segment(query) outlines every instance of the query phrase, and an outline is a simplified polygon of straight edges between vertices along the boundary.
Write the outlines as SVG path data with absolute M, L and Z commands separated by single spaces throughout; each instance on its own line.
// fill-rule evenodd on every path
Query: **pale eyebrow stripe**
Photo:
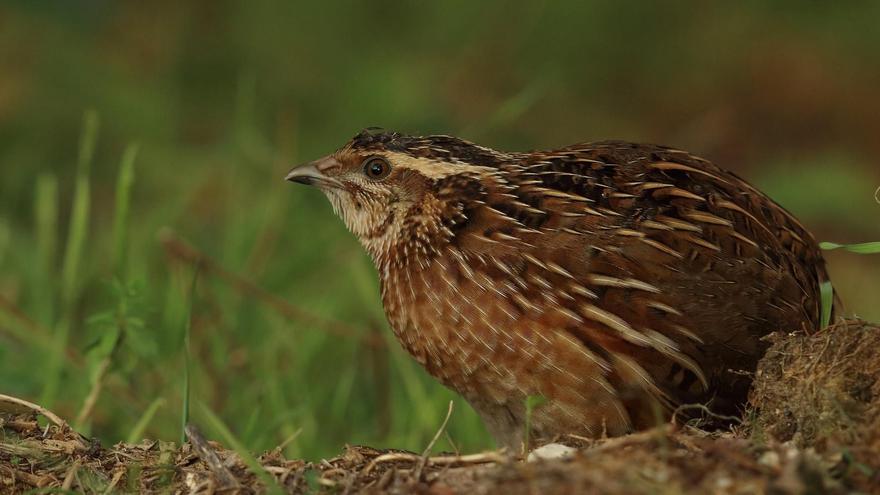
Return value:
M 491 167 L 471 165 L 463 162 L 444 162 L 427 158 L 413 157 L 404 153 L 387 153 L 383 155 L 391 162 L 392 166 L 400 166 L 413 169 L 426 176 L 432 179 L 439 179 L 465 172 L 485 173 L 497 173 L 498 169 Z

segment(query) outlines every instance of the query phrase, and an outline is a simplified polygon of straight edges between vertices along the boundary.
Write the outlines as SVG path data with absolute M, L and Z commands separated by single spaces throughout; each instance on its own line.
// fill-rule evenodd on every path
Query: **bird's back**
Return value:
M 514 390 L 543 396 L 540 377 L 522 377 L 542 367 L 521 368 L 509 361 L 537 359 L 529 347 L 551 347 L 560 333 L 576 341 L 601 367 L 568 358 L 569 354 L 545 352 L 567 373 L 604 381 L 602 389 L 583 389 L 581 395 L 600 394 L 609 389 L 623 412 L 623 430 L 656 424 L 658 409 L 670 411 L 682 403 L 707 403 L 718 412 L 733 412 L 744 401 L 755 365 L 766 347 L 760 337 L 777 330 L 790 331 L 818 327 L 820 314 L 819 282 L 827 277 L 816 241 L 791 214 L 735 175 L 691 154 L 663 147 L 619 142 L 598 142 L 551 151 L 506 155 L 468 194 L 476 195 L 463 213 L 466 220 L 455 225 L 455 239 L 430 270 L 418 269 L 388 286 L 413 293 L 389 304 L 399 337 L 431 372 L 474 402 L 493 394 L 492 381 L 505 382 L 500 398 Z M 520 339 L 504 345 L 521 347 L 517 352 L 495 351 L 493 331 L 517 333 L 543 333 L 554 338 L 547 341 Z M 453 356 L 480 354 L 491 359 L 484 371 Z M 465 194 L 464 182 L 449 184 L 450 194 Z M 446 309 L 437 309 L 441 296 L 457 300 Z M 508 308 L 496 316 L 478 308 L 493 306 Z M 500 409 L 516 417 L 515 405 Z M 417 298 L 419 290 L 435 294 Z M 584 410 L 585 419 L 595 411 Z
M 662 348 L 620 342 L 653 375 L 659 387 L 672 398 L 672 404 L 711 400 L 717 410 L 730 411 L 745 400 L 753 369 L 767 346 L 760 339 L 769 332 L 818 328 L 820 315 L 819 283 L 827 279 L 822 255 L 812 235 L 788 212 L 736 175 L 688 153 L 663 147 L 619 142 L 602 142 L 568 147 L 556 152 L 527 155 L 528 173 L 537 174 L 545 187 L 594 199 L 589 206 L 601 214 L 580 223 L 589 226 L 583 238 L 592 251 L 588 262 L 556 260 L 587 281 L 598 277 L 643 282 L 652 286 L 651 290 L 614 283 L 603 286 L 590 285 L 599 298 L 595 304 L 643 332 L 657 332 L 673 341 L 680 351 L 694 360 L 695 370 L 664 358 Z

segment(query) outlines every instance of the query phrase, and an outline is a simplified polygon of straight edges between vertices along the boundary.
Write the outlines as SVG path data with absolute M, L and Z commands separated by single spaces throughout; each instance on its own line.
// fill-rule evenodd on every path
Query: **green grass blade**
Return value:
M 76 179 L 76 183 L 73 206 L 71 212 L 70 226 L 62 271 L 62 303 L 67 310 L 73 303 L 76 296 L 76 291 L 79 284 L 79 273 L 88 227 L 90 203 L 90 184 L 87 176 L 81 176 Z
M 55 284 L 54 275 L 54 269 L 56 261 L 58 240 L 58 182 L 56 176 L 49 174 L 39 175 L 37 180 L 34 209 L 35 213 L 35 226 L 37 246 L 38 270 L 35 290 L 37 294 L 37 318 L 46 325 L 51 325 L 54 321 Z
M 268 493 L 279 494 L 283 493 L 280 487 L 273 476 L 265 470 L 256 458 L 236 437 L 220 418 L 204 404 L 200 404 L 203 413 L 209 425 L 223 440 L 228 445 L 233 449 L 252 472 L 255 475 L 263 482 L 267 489 Z
M 83 132 L 81 136 L 79 158 L 73 203 L 65 255 L 62 270 L 62 300 L 66 310 L 72 304 L 79 280 L 79 269 L 88 228 L 90 200 L 90 190 L 89 173 L 98 133 L 98 120 L 97 115 L 94 111 L 90 111 L 85 114 Z
M 128 238 L 131 194 L 135 174 L 134 164 L 138 151 L 138 145 L 131 144 L 125 148 L 122 158 L 116 188 L 114 227 L 114 242 L 113 261 L 114 271 L 121 280 L 125 280 L 127 273 Z
M 830 281 L 825 281 L 820 284 L 821 310 L 821 327 L 823 328 L 829 325 L 830 322 L 833 304 L 833 298 L 834 294 L 833 287 Z
M 54 339 L 54 351 L 50 354 L 45 368 L 46 378 L 41 399 L 42 404 L 50 406 L 56 398 L 60 385 L 64 356 L 75 310 L 75 302 L 80 281 L 80 267 L 89 225 L 90 193 L 89 171 L 98 135 L 98 117 L 94 111 L 87 111 L 84 118 L 84 128 L 81 136 L 77 174 L 67 242 L 61 276 L 61 296 L 62 308 L 61 318 L 56 328 Z
M 132 429 L 125 442 L 131 444 L 138 443 L 143 437 L 143 435 L 149 425 L 160 408 L 164 406 L 166 402 L 165 398 L 160 397 L 151 402 L 141 417 Z
M 819 244 L 822 249 L 827 250 L 843 249 L 847 251 L 859 254 L 876 254 L 880 253 L 880 242 L 870 242 L 854 244 L 841 244 L 830 242 L 823 242 Z
M 38 256 L 43 269 L 49 272 L 54 265 L 57 248 L 58 218 L 58 184 L 57 177 L 51 174 L 45 174 L 38 177 L 37 182 L 35 200 L 36 225 Z
M 196 295 L 196 291 L 199 272 L 198 265 L 194 271 L 190 290 L 188 308 L 184 325 L 183 342 L 184 365 L 183 384 L 182 397 L 183 395 L 181 418 L 181 443 L 186 443 L 186 438 L 185 428 L 189 421 L 190 411 L 190 394 L 191 382 L 190 369 L 191 365 L 190 360 L 190 338 L 192 318 Z
M 181 429 L 182 442 L 185 442 L 185 427 L 189 420 L 190 408 L 190 388 L 191 384 L 190 373 L 189 350 L 188 338 L 187 336 L 184 354 L 184 368 L 183 387 L 182 394 L 183 398 L 181 416 Z

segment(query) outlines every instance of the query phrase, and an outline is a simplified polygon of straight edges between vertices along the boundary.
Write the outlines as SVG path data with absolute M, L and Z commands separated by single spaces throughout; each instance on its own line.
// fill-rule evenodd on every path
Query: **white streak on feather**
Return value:
M 622 279 L 605 275 L 595 274 L 591 274 L 587 278 L 590 283 L 594 285 L 641 290 L 654 293 L 661 293 L 660 289 L 648 283 L 632 278 Z
M 616 315 L 591 304 L 583 304 L 580 307 L 582 313 L 585 317 L 602 324 L 616 331 L 626 340 L 630 342 L 645 346 L 649 346 L 651 344 L 650 340 L 638 332 L 624 320 Z

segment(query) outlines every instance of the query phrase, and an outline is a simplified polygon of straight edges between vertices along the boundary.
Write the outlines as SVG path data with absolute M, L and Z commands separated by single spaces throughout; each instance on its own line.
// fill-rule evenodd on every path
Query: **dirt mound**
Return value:
M 880 492 L 880 327 L 856 320 L 845 320 L 814 335 L 788 335 L 774 334 L 769 337 L 773 344 L 759 365 L 750 399 L 751 407 L 751 436 L 757 440 L 765 436 L 781 442 L 789 442 L 800 448 L 810 448 L 830 458 L 839 457 L 847 475 L 858 478 L 860 486 Z
M 424 456 L 408 452 L 349 446 L 340 456 L 315 463 L 285 459 L 276 450 L 255 458 L 204 440 L 194 427 L 188 431 L 190 441 L 183 445 L 152 441 L 104 448 L 72 431 L 62 419 L 30 403 L 0 395 L 0 493 L 19 493 L 37 488 L 58 488 L 88 493 L 138 492 L 197 493 L 255 493 L 270 489 L 291 493 L 322 491 L 336 493 L 564 493 L 581 492 L 615 494 L 652 493 L 846 493 L 855 491 L 880 494 L 880 327 L 853 320 L 841 322 L 814 335 L 772 335 L 772 346 L 759 366 L 746 423 L 725 432 L 705 432 L 696 425 L 665 425 L 629 436 L 592 441 L 568 439 L 580 447 L 571 458 L 523 463 L 502 452 L 461 455 Z

